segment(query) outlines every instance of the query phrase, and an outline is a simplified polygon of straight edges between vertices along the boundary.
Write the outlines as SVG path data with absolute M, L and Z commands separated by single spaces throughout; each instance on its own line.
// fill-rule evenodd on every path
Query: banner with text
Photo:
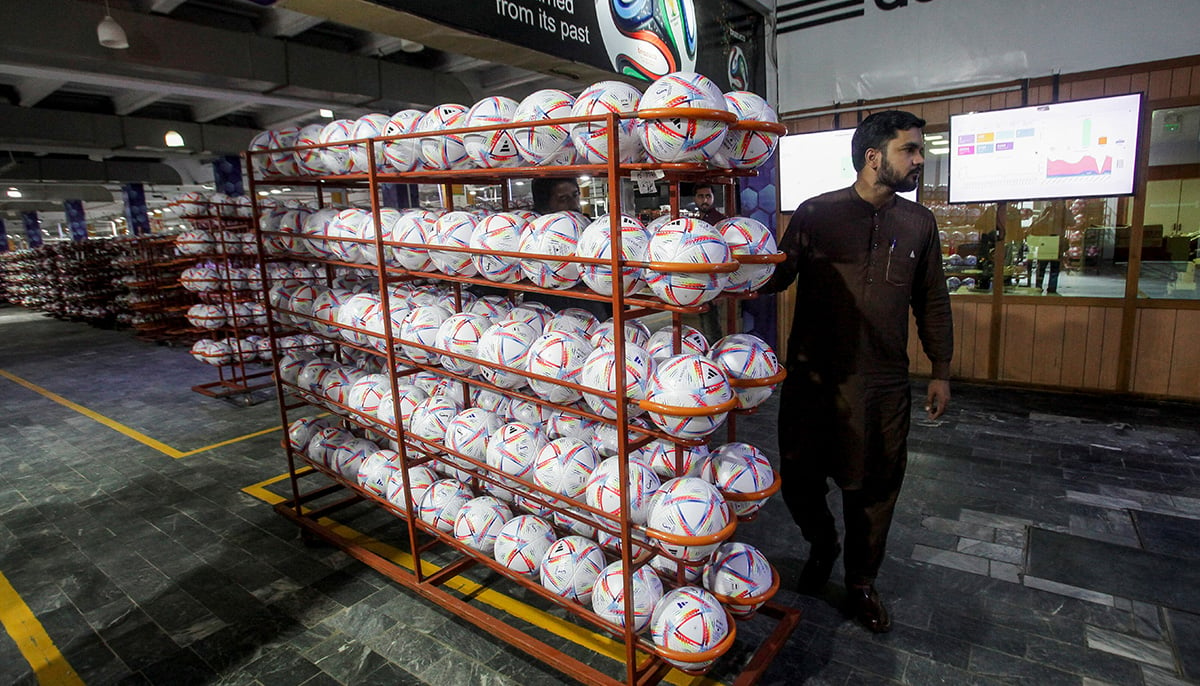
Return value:
M 445 25 L 535 49 L 548 54 L 647 81 L 675 71 L 696 71 L 712 79 L 722 90 L 749 90 L 765 96 L 765 21 L 761 14 L 735 0 L 505 0 L 429 2 L 422 0 L 370 0 L 376 4 L 413 14 Z

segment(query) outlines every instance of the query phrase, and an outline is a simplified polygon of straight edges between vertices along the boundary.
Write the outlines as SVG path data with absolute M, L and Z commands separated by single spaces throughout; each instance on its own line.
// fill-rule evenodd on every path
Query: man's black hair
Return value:
M 855 171 L 860 171 L 865 167 L 866 150 L 871 149 L 886 151 L 887 143 L 897 137 L 899 131 L 925 127 L 926 121 L 909 112 L 897 110 L 887 110 L 874 113 L 862 121 L 854 132 L 851 145 L 852 161 Z
M 707 189 L 715 194 L 715 188 L 713 184 L 704 182 L 693 184 L 692 193 L 693 196 L 698 193 L 702 189 L 708 188 Z
M 578 189 L 578 182 L 575 178 L 565 177 L 558 177 L 556 178 L 533 178 L 531 185 L 531 189 L 533 204 L 533 209 L 538 212 L 544 212 L 548 210 L 555 186 L 561 183 L 569 183 L 574 184 Z

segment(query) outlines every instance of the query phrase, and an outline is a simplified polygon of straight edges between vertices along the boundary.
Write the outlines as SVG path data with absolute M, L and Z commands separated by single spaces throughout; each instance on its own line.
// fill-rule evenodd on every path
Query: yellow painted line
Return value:
M 55 646 L 41 624 L 4 575 L 0 572 L 0 622 L 30 665 L 39 684 L 47 686 L 83 686 L 83 682 Z
M 606 634 L 600 634 L 572 621 L 557 617 L 497 591 L 485 587 L 463 576 L 456 576 L 442 584 L 465 595 L 582 646 L 604 655 L 620 663 L 625 661 L 625 645 Z M 319 522 L 341 537 L 354 542 L 410 571 L 415 569 L 415 561 L 411 554 L 341 524 L 329 518 L 320 518 Z M 288 479 L 288 473 L 283 474 L 242 489 L 247 494 L 274 505 L 287 499 L 268 490 L 267 486 Z M 678 686 L 714 686 L 720 682 L 704 677 L 688 675 L 673 669 L 662 680 Z M 424 560 L 423 565 L 426 574 L 433 574 L 441 568 Z
M 23 379 L 0 368 L 0 376 L 89 418 L 155 450 L 175 459 L 189 456 L 280 430 L 282 427 L 276 426 L 189 451 L 181 451 L 96 412 L 71 401 L 55 393 Z

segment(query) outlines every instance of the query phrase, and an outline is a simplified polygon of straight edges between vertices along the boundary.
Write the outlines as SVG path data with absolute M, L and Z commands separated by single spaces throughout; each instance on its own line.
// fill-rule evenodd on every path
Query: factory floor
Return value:
M 215 370 L 193 361 L 185 348 L 140 342 L 127 333 L 59 321 L 14 307 L 0 306 L 0 683 L 11 684 L 493 684 L 560 684 L 570 678 L 466 623 L 331 546 L 307 544 L 272 504 L 290 495 L 276 404 L 270 400 L 247 406 L 194 393 L 191 386 L 216 380 Z M 767 684 L 1102 684 L 1164 686 L 1200 681 L 1200 406 L 957 384 L 948 416 L 933 424 L 914 413 L 908 474 L 878 585 L 895 621 L 892 633 L 873 636 L 840 613 L 840 564 L 821 598 L 793 592 L 807 549 L 778 496 L 735 536 L 764 550 L 783 578 L 777 600 L 803 612 L 801 622 L 760 680 Z M 617 647 L 495 574 L 467 569 L 460 585 L 487 610 L 603 672 L 623 676 Z M 403 523 L 365 504 L 332 514 L 334 525 L 364 541 L 403 541 Z M 738 626 L 738 641 L 708 678 L 728 683 L 774 624 L 760 617 Z M 739 423 L 740 437 L 775 454 L 774 403 Z M 691 683 L 690 678 L 673 671 L 668 683 Z

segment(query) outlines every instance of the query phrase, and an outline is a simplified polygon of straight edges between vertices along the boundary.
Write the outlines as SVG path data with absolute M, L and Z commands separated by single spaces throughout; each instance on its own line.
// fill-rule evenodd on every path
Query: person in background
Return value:
M 936 221 L 931 211 L 896 194 L 916 188 L 923 165 L 923 120 L 910 113 L 892 110 L 874 113 L 863 120 L 852 137 L 852 160 L 858 176 L 852 186 L 806 200 L 796 211 L 779 246 L 787 256 L 763 291 L 780 291 L 797 281 L 794 318 L 787 348 L 787 377 L 781 389 L 778 432 L 784 500 L 811 549 L 800 579 L 800 591 L 813 594 L 823 591 L 840 551 L 835 520 L 826 502 L 829 476 L 843 492 L 846 612 L 871 632 L 888 632 L 892 622 L 875 586 L 906 466 L 911 400 L 907 346 L 910 307 L 924 351 L 933 364 L 924 407 L 931 421 L 943 415 L 950 398 L 949 373 L 953 349 L 951 312 Z
M 1026 240 L 1036 250 L 1034 257 L 1037 263 L 1034 287 L 1041 289 L 1045 281 L 1045 294 L 1056 295 L 1062 255 L 1066 241 L 1062 240 L 1063 228 L 1063 203 L 1059 201 L 1052 201 L 1034 218 L 1030 226 Z
M 577 180 L 573 178 L 534 178 L 531 187 L 534 211 L 544 214 L 560 211 L 573 211 L 582 213 L 581 204 L 581 191 Z
M 727 217 L 715 207 L 715 197 L 713 185 L 698 182 L 693 189 L 693 200 L 700 219 L 705 222 L 714 226 Z M 723 336 L 722 314 L 725 307 L 737 306 L 735 304 L 713 301 L 709 305 L 709 309 L 699 315 L 699 328 L 710 343 L 715 342 Z

